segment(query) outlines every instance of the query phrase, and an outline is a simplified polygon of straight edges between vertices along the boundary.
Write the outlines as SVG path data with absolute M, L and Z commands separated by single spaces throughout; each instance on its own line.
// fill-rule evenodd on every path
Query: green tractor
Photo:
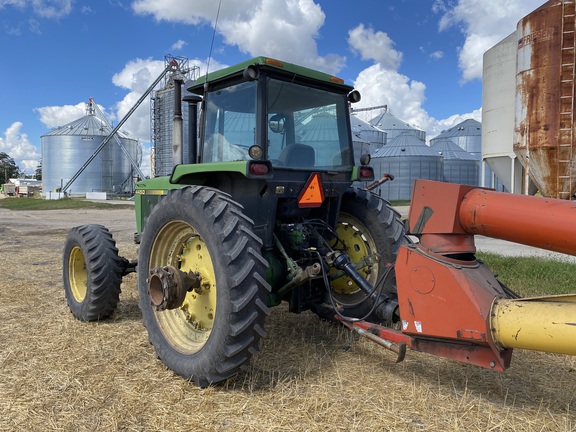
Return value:
M 138 182 L 135 201 L 139 255 L 137 263 L 120 257 L 110 232 L 101 225 L 85 225 L 71 229 L 66 240 L 63 259 L 64 289 L 72 314 L 83 322 L 108 318 L 118 305 L 122 276 L 136 270 L 138 274 L 139 302 L 150 341 L 163 363 L 177 374 L 202 386 L 225 381 L 247 365 L 265 334 L 265 319 L 271 308 L 285 301 L 294 314 L 310 310 L 324 318 L 347 323 L 362 320 L 379 325 L 395 326 L 399 320 L 394 265 L 400 245 L 408 241 L 400 216 L 386 201 L 359 185 L 374 181 L 368 155 L 361 156 L 361 165 L 355 166 L 349 115 L 350 104 L 360 99 L 359 93 L 336 77 L 277 60 L 259 57 L 205 76 L 184 86 L 201 104 L 200 122 L 191 114 L 191 134 L 188 163 L 175 165 L 171 175 Z

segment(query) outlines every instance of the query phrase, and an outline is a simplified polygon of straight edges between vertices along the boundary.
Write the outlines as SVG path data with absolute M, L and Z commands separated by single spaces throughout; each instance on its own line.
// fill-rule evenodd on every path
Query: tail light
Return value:
M 359 178 L 359 180 L 364 181 L 369 181 L 374 179 L 374 175 L 373 168 L 371 167 L 363 166 L 361 167 L 360 167 L 358 172 Z

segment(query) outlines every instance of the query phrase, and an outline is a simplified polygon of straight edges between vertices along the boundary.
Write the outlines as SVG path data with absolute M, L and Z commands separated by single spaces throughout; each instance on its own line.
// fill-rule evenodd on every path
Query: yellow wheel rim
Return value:
M 172 221 L 165 225 L 158 233 L 151 250 L 149 265 L 150 269 L 172 265 L 185 272 L 191 271 L 199 273 L 202 278 L 200 293 L 195 290 L 188 292 L 182 305 L 178 308 L 154 313 L 159 326 L 166 340 L 178 351 L 184 354 L 192 354 L 200 350 L 208 339 L 213 327 L 216 311 L 216 278 L 210 254 L 205 243 L 193 227 L 182 221 Z
M 377 249 L 373 238 L 366 227 L 356 218 L 348 214 L 340 213 L 338 223 L 336 230 L 338 237 L 343 241 L 346 246 L 344 250 L 348 255 L 354 264 L 360 261 L 366 257 L 377 253 Z M 347 276 L 342 276 L 332 281 L 331 286 L 333 291 L 340 294 L 352 294 L 360 291 L 359 287 Z M 359 270 L 360 274 L 368 280 L 374 286 L 378 273 L 378 263 L 374 262 L 372 266 L 365 266 Z M 334 244 L 333 247 L 341 247 L 341 244 Z M 336 271 L 332 268 L 331 273 Z
M 71 292 L 75 300 L 80 303 L 86 298 L 87 290 L 87 273 L 85 259 L 84 255 L 79 247 L 75 246 L 71 251 L 69 257 L 69 273 L 68 277 Z

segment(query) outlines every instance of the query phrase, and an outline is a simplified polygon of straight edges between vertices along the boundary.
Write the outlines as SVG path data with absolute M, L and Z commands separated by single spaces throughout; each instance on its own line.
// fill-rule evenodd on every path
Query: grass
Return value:
M 567 294 L 573 292 L 576 285 L 576 264 L 572 263 L 538 257 L 512 257 L 483 252 L 476 255 L 484 261 L 493 272 L 498 275 L 498 279 L 523 297 L 546 295 Z
M 18 211 L 25 211 L 36 210 L 34 211 L 47 210 L 78 209 L 98 209 L 134 207 L 130 204 L 115 204 L 86 201 L 81 199 L 73 198 L 66 198 L 58 200 L 47 200 L 39 198 L 27 198 L 22 197 L 18 198 L 8 198 L 0 200 L 0 208 Z
M 393 200 L 389 202 L 391 203 L 390 204 L 395 207 L 398 206 L 409 206 L 411 202 L 410 200 Z

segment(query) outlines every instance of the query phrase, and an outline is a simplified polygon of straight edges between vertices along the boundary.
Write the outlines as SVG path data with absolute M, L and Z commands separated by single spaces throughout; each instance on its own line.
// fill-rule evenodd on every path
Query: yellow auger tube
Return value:
M 564 354 L 576 355 L 576 294 L 512 300 L 508 299 L 498 299 L 494 302 L 490 316 L 490 326 L 493 338 L 503 347 L 524 349 Z

